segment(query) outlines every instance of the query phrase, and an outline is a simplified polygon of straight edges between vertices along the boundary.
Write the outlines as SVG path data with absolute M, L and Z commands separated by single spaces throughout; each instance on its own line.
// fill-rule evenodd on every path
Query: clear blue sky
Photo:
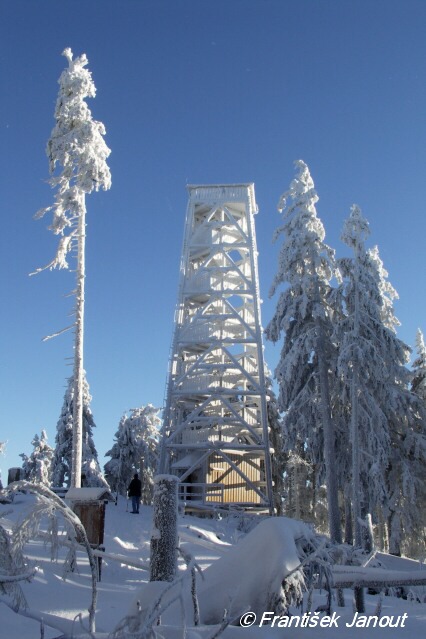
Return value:
M 31 437 L 45 427 L 53 445 L 67 377 L 71 374 L 72 339 L 70 333 L 43 344 L 40 338 L 69 324 L 70 299 L 63 296 L 73 288 L 73 274 L 62 271 L 46 272 L 30 279 L 27 274 L 51 260 L 57 241 L 46 229 L 47 221 L 33 221 L 33 213 L 52 202 L 45 148 L 52 127 L 59 75 L 67 63 L 60 53 L 69 46 L 76 55 L 86 52 L 98 93 L 89 103 L 94 117 L 106 124 L 113 189 L 88 197 L 87 286 L 85 366 L 93 398 L 92 408 L 97 425 L 95 441 L 102 464 L 124 410 L 146 403 L 162 405 L 169 356 L 188 183 L 254 182 L 260 211 L 256 219 L 264 326 L 270 320 L 276 300 L 268 301 L 268 292 L 277 264 L 278 247 L 271 244 L 273 230 L 281 223 L 275 205 L 294 175 L 293 160 L 302 158 L 309 166 L 320 197 L 317 210 L 326 228 L 327 240 L 341 256 L 347 251 L 339 239 L 343 221 L 356 201 L 371 224 L 371 245 L 378 244 L 391 281 L 400 295 L 395 311 L 402 324 L 398 336 L 413 346 L 417 327 L 426 329 L 425 314 L 426 36 L 426 3 L 422 0 L 169 0 L 1 0 L 0 9 L 1 98 L 0 103 L 1 285 L 0 438 L 8 441 L 6 456 L 0 459 L 4 480 L 8 466 L 20 465 L 19 452 L 31 452 Z M 273 369 L 280 348 L 266 345 L 267 364 Z

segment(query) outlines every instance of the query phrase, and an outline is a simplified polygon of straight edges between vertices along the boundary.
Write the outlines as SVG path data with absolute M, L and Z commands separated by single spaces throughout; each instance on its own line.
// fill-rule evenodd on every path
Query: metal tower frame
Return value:
M 187 208 L 174 332 L 166 391 L 160 472 L 168 472 L 179 476 L 181 498 L 208 506 L 233 504 L 249 508 L 272 508 L 272 489 L 268 433 L 265 376 L 264 369 L 254 215 L 257 211 L 253 184 L 188 186 L 189 200 Z

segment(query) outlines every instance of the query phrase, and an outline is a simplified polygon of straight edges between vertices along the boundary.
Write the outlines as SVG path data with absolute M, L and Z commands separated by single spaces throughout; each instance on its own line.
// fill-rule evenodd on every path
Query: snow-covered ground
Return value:
M 213 600 L 227 599 L 229 589 L 247 592 L 245 585 L 250 579 L 262 589 L 272 568 L 270 559 L 275 543 L 266 532 L 264 540 L 260 531 L 249 540 L 241 529 L 241 521 L 238 517 L 217 519 L 202 519 L 187 515 L 179 517 L 179 533 L 181 544 L 197 561 L 203 570 L 210 568 L 214 588 L 207 596 Z M 106 515 L 105 545 L 107 555 L 124 556 L 133 566 L 108 558 L 103 561 L 102 580 L 99 585 L 96 619 L 96 636 L 106 637 L 134 605 L 135 600 L 143 600 L 143 590 L 148 579 L 148 570 L 136 566 L 144 566 L 149 559 L 149 543 L 153 509 L 143 506 L 139 515 L 132 515 L 126 508 L 126 501 L 120 498 L 118 505 L 108 504 Z M 353 622 L 352 595 L 350 590 L 345 590 L 346 608 L 339 608 L 333 601 L 333 611 L 339 617 L 332 627 L 272 627 L 268 625 L 259 626 L 259 614 L 256 622 L 250 627 L 228 627 L 222 635 L 225 639 L 258 637 L 262 639 L 286 637 L 293 639 L 328 639 L 384 636 L 397 639 L 412 639 L 424 636 L 426 628 L 426 604 L 414 603 L 394 597 L 384 597 L 381 617 L 392 616 L 398 627 L 346 627 Z M 22 587 L 30 609 L 42 612 L 47 618 L 49 614 L 61 616 L 71 620 L 81 613 L 86 621 L 91 594 L 88 562 L 82 552 L 78 557 L 78 570 L 64 581 L 62 575 L 64 552 L 57 562 L 50 562 L 50 549 L 39 539 L 26 544 L 26 556 L 40 568 L 31 583 L 23 582 Z M 40 635 L 40 622 L 16 614 L 3 603 L 0 607 L 0 639 L 37 639 Z M 21 520 L 34 502 L 34 496 L 18 494 L 12 506 L 0 505 L 1 524 L 7 527 Z M 184 636 L 180 607 L 176 605 L 163 620 L 167 626 L 159 626 L 159 637 L 174 639 Z M 207 638 L 213 637 L 215 626 L 203 626 L 187 634 L 187 639 Z M 378 597 L 366 595 L 367 615 L 375 614 Z M 314 598 L 313 610 L 325 602 L 325 593 L 317 592 Z M 62 632 L 45 626 L 45 639 L 59 637 Z M 75 634 L 83 632 L 80 623 L 76 620 Z M 215 564 L 219 565 L 222 557 L 223 579 Z M 239 544 L 244 553 L 238 553 L 232 548 Z M 189 590 L 190 579 L 183 586 Z M 294 609 L 296 616 L 301 611 Z M 200 582 L 200 593 L 204 588 Z M 183 560 L 180 568 L 185 569 Z

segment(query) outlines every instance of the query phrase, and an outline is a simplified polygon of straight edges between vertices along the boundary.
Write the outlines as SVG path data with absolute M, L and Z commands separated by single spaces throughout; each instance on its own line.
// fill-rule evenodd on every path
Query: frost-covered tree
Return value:
M 118 429 L 115 435 L 115 441 L 111 449 L 106 452 L 106 457 L 112 457 L 104 466 L 105 476 L 112 490 L 122 495 L 125 495 L 131 478 L 135 472 L 139 472 L 140 457 L 139 456 L 139 435 L 132 422 L 131 416 L 124 414 L 120 421 Z
M 54 451 L 47 443 L 47 432 L 43 429 L 40 436 L 36 434 L 32 441 L 33 450 L 29 457 L 23 453 L 20 455 L 23 460 L 23 479 L 29 481 L 47 486 L 51 485 L 52 463 Z
M 341 288 L 342 313 L 343 319 L 335 323 L 334 338 L 339 347 L 337 371 L 340 404 L 349 408 L 347 415 L 350 428 L 352 503 L 356 546 L 363 545 L 361 521 L 369 511 L 388 520 L 391 552 L 399 552 L 403 527 L 407 531 L 412 527 L 416 490 L 419 486 L 419 465 L 424 454 L 424 439 L 419 430 L 419 403 L 409 389 L 409 372 L 406 366 L 411 349 L 396 336 L 396 327 L 399 323 L 394 313 L 393 300 L 398 296 L 389 281 L 377 248 L 366 249 L 364 244 L 369 234 L 369 227 L 359 208 L 354 205 L 344 227 L 342 239 L 354 252 L 353 257 L 340 259 L 338 263 L 343 280 Z
M 386 485 L 389 496 L 384 511 L 388 523 L 389 551 L 395 554 L 400 554 L 405 535 L 418 531 L 419 516 L 424 505 L 426 454 L 426 440 L 424 407 L 418 397 L 410 391 L 411 374 L 407 367 L 410 358 L 411 350 L 407 344 L 397 338 L 396 331 L 399 322 L 394 313 L 393 302 L 398 296 L 395 290 L 388 280 L 388 274 L 379 255 L 378 247 L 374 247 L 369 252 L 372 270 L 375 274 L 382 297 L 381 318 L 388 331 L 384 336 L 383 350 L 385 367 L 387 371 L 387 397 L 382 404 L 388 419 L 391 447 L 390 462 L 386 474 Z
M 124 414 L 120 421 L 113 446 L 105 455 L 111 458 L 104 466 L 105 475 L 112 489 L 120 494 L 125 495 L 130 481 L 135 472 L 139 473 L 142 484 L 142 503 L 148 504 L 152 502 L 154 479 L 156 472 L 158 460 L 159 432 L 161 421 L 158 416 L 159 410 L 149 403 L 148 405 L 131 410 L 129 415 Z
M 351 496 L 356 547 L 363 546 L 361 521 L 363 496 L 366 490 L 361 490 L 361 482 L 366 486 L 368 482 L 368 472 L 363 472 L 361 478 L 361 450 L 371 458 L 375 458 L 379 470 L 386 464 L 385 450 L 388 446 L 386 420 L 384 413 L 371 395 L 369 387 L 381 364 L 380 357 L 375 356 L 374 324 L 382 324 L 380 317 L 381 296 L 377 284 L 368 268 L 369 260 L 365 247 L 365 242 L 370 232 L 367 220 L 363 217 L 360 208 L 354 205 L 343 229 L 342 239 L 353 251 L 354 257 L 342 259 L 338 261 L 343 277 L 342 289 L 344 305 L 342 322 L 337 323 L 337 340 L 339 344 L 339 354 L 337 369 L 340 382 L 340 401 L 345 407 L 350 406 L 351 477 L 352 481 Z
M 416 351 L 417 355 L 413 363 L 413 377 L 411 389 L 414 393 L 420 397 L 426 406 L 426 348 L 422 331 L 418 329 L 416 337 Z
M 56 444 L 52 466 L 52 482 L 54 486 L 71 486 L 72 443 L 73 437 L 73 408 L 75 387 L 73 377 L 68 379 L 68 386 L 64 396 L 64 400 L 60 416 L 57 425 L 57 431 L 55 439 Z M 82 478 L 81 486 L 108 486 L 102 475 L 98 461 L 98 457 L 93 438 L 93 430 L 96 426 L 90 407 L 91 398 L 87 381 L 83 370 L 83 426 L 82 449 L 82 462 L 81 466 Z
M 285 289 L 280 295 L 274 316 L 266 328 L 266 337 L 274 343 L 284 334 L 284 341 L 280 360 L 275 370 L 275 376 L 279 385 L 278 405 L 281 410 L 286 412 L 286 428 L 294 448 L 302 447 L 308 454 L 313 462 L 320 464 L 326 483 L 330 535 L 334 541 L 341 541 L 334 423 L 332 417 L 329 382 L 331 350 L 330 336 L 332 311 L 329 306 L 328 299 L 331 287 L 330 282 L 334 273 L 334 251 L 324 243 L 325 234 L 323 225 L 317 215 L 315 206 L 318 198 L 308 167 L 303 161 L 296 161 L 297 174 L 288 191 L 282 195 L 278 208 L 283 213 L 284 223 L 276 232 L 275 239 L 284 233 L 284 238 L 279 257 L 279 266 L 269 296 L 274 294 L 279 286 L 284 285 Z
M 54 204 L 39 211 L 35 216 L 41 219 L 48 211 L 53 211 L 53 220 L 50 228 L 60 239 L 55 257 L 47 266 L 36 271 L 57 268 L 68 268 L 67 256 L 70 251 L 77 252 L 75 323 L 71 326 L 75 331 L 74 356 L 74 394 L 73 439 L 71 482 L 72 487 L 80 487 L 83 439 L 83 347 L 84 325 L 86 209 L 85 196 L 93 191 L 110 189 L 111 183 L 110 171 L 106 162 L 111 151 L 104 142 L 105 128 L 102 123 L 94 120 L 85 100 L 96 95 L 96 89 L 90 73 L 86 68 L 88 61 L 85 54 L 73 60 L 72 50 L 68 48 L 62 53 L 68 59 L 68 65 L 59 78 L 60 87 L 55 110 L 56 125 L 52 131 L 47 147 L 51 177 L 50 184 L 56 191 Z
M 18 582 L 26 578 L 28 579 L 36 573 L 35 568 L 32 571 L 28 570 L 28 564 L 26 564 L 23 556 L 19 549 L 14 548 L 9 535 L 5 528 L 0 524 L 0 596 L 5 598 L 10 601 L 10 606 L 16 613 L 21 608 L 29 607 L 24 594 Z M 19 581 L 16 581 L 12 578 L 18 574 Z M 19 579 L 19 575 L 23 575 L 21 580 Z

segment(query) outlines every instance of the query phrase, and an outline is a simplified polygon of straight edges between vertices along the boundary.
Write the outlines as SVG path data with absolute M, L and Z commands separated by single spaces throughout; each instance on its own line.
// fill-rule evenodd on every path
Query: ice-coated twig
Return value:
M 225 608 L 223 619 L 221 623 L 214 633 L 214 634 L 209 637 L 208 639 L 217 639 L 223 632 L 228 626 L 230 623 L 231 619 L 229 617 L 228 612 Z
M 67 327 L 58 331 L 57 332 L 50 335 L 46 336 L 43 338 L 42 339 L 43 342 L 45 342 L 58 336 L 74 328 L 75 328 L 75 322 Z

